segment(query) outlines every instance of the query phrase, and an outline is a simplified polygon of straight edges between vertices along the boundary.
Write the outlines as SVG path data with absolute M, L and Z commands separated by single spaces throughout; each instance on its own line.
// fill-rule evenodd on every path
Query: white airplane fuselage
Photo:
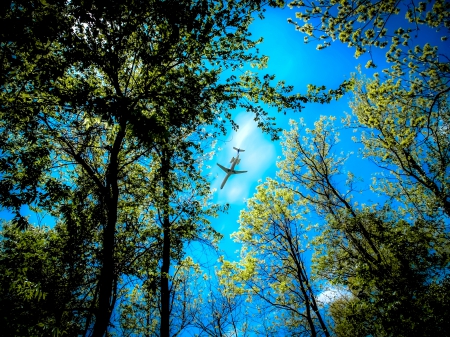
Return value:
M 220 188 L 223 189 L 224 186 L 230 176 L 234 174 L 244 173 L 248 171 L 236 171 L 235 168 L 236 165 L 239 164 L 240 160 L 239 157 L 239 153 L 245 151 L 237 148 L 233 148 L 236 150 L 237 150 L 237 157 L 235 158 L 233 157 L 230 162 L 231 163 L 231 167 L 229 168 L 227 168 L 219 164 L 217 164 L 220 168 L 226 172 L 227 174 L 224 179 L 222 183 Z

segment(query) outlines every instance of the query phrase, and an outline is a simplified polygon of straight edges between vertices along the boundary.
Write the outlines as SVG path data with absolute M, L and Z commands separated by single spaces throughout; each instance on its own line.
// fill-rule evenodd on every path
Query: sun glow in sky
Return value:
M 237 170 L 248 170 L 246 174 L 233 175 L 229 178 L 224 188 L 220 191 L 220 185 L 226 174 L 216 165 L 212 171 L 213 175 L 212 188 L 217 188 L 217 194 L 218 202 L 239 203 L 249 196 L 249 192 L 255 181 L 262 178 L 264 174 L 271 166 L 274 162 L 276 155 L 275 144 L 262 134 L 253 120 L 252 115 L 244 112 L 238 115 L 236 122 L 240 126 L 238 131 L 232 134 L 229 141 L 222 146 L 222 151 L 218 152 L 215 159 L 224 166 L 229 167 L 231 158 L 236 156 L 236 151 L 233 147 L 244 149 L 246 151 L 240 153 L 240 162 L 236 167 Z

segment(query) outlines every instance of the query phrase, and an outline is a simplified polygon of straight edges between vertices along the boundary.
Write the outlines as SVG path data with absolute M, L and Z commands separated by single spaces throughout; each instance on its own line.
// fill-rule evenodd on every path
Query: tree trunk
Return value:
M 160 337 L 169 337 L 170 333 L 170 303 L 169 280 L 170 258 L 170 223 L 167 215 L 164 217 L 163 234 L 164 235 L 163 242 L 163 252 L 161 272 L 161 318 L 160 333 Z
M 99 300 L 93 334 L 92 337 L 102 337 L 106 333 L 112 311 L 111 305 L 111 301 L 113 289 L 114 277 L 114 257 L 115 221 L 113 226 L 111 227 L 112 219 L 105 228 L 103 235 L 102 265 L 98 287 L 99 287 Z
M 103 337 L 107 331 L 114 305 L 114 286 L 117 276 L 114 267 L 115 233 L 118 211 L 119 188 L 118 187 L 118 157 L 125 134 L 126 128 L 126 123 L 124 120 L 120 125 L 120 130 L 116 136 L 110 155 L 110 161 L 106 177 L 107 181 L 107 185 L 103 192 L 103 207 L 106 211 L 106 223 L 103 233 L 103 244 L 101 257 L 102 261 L 99 282 L 97 286 L 99 289 L 99 299 L 95 322 L 92 337 Z
M 164 149 L 162 152 L 162 169 L 163 197 L 163 225 L 162 223 L 163 231 L 163 241 L 161 275 L 161 310 L 160 333 L 160 337 L 170 337 L 170 303 L 169 280 L 171 244 L 171 233 L 169 213 L 170 193 L 169 186 L 170 158 Z

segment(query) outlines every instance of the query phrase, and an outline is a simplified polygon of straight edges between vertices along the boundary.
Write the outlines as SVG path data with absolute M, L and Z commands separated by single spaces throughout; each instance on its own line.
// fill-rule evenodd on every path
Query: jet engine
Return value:
M 240 163 L 240 158 L 235 158 L 233 156 L 230 162 L 231 163 L 236 163 L 236 165 Z

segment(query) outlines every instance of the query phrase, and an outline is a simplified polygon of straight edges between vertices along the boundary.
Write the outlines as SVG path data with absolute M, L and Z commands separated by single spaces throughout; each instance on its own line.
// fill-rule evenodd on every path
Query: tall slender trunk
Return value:
M 163 232 L 164 237 L 163 240 L 163 254 L 161 272 L 161 318 L 160 333 L 160 337 L 170 337 L 170 301 L 169 280 L 170 258 L 170 223 L 167 215 L 164 217 Z
M 286 236 L 289 246 L 288 251 L 295 264 L 296 274 L 303 295 L 305 300 L 305 304 L 307 320 L 310 327 L 311 332 L 311 336 L 317 336 L 316 328 L 313 320 L 313 316 L 310 309 L 314 312 L 316 317 L 319 321 L 320 327 L 322 331 L 326 337 L 330 337 L 330 334 L 326 325 L 322 317 L 316 302 L 314 292 L 310 284 L 308 275 L 304 264 L 301 258 L 301 254 L 298 248 L 294 243 L 290 234 Z
M 162 150 L 162 170 L 163 198 L 163 225 L 162 223 L 163 231 L 163 248 L 161 272 L 161 312 L 160 333 L 160 337 L 170 337 L 170 303 L 169 280 L 171 244 L 171 225 L 169 215 L 170 192 L 169 188 L 170 158 L 166 150 Z
M 113 287 L 115 275 L 114 270 L 114 248 L 116 216 L 112 215 L 111 212 L 103 233 L 102 265 L 98 287 L 99 287 L 99 299 L 94 328 L 92 337 L 102 337 L 106 333 L 112 312 L 111 301 L 113 293 Z M 114 211 L 110 209 L 109 211 Z
M 106 179 L 106 187 L 103 192 L 103 209 L 107 212 L 105 225 L 103 231 L 101 261 L 102 265 L 100 273 L 99 282 L 97 286 L 99 289 L 99 296 L 98 307 L 96 311 L 96 317 L 92 337 L 103 337 L 107 331 L 114 305 L 115 282 L 117 278 L 114 266 L 115 232 L 118 214 L 118 202 L 119 198 L 118 177 L 118 157 L 126 131 L 126 121 L 120 122 L 120 129 L 116 136 L 110 155 L 110 159 Z
M 299 282 L 302 294 L 303 294 L 305 302 L 306 316 L 308 323 L 310 329 L 311 337 L 316 337 L 317 335 L 316 329 L 311 312 L 310 298 L 304 283 L 302 279 L 299 279 Z
M 311 306 L 316 315 L 322 330 L 326 337 L 330 337 L 330 334 L 324 320 L 323 319 L 316 302 L 315 297 L 315 296 L 312 289 L 308 283 L 307 285 L 308 289 L 311 296 Z

